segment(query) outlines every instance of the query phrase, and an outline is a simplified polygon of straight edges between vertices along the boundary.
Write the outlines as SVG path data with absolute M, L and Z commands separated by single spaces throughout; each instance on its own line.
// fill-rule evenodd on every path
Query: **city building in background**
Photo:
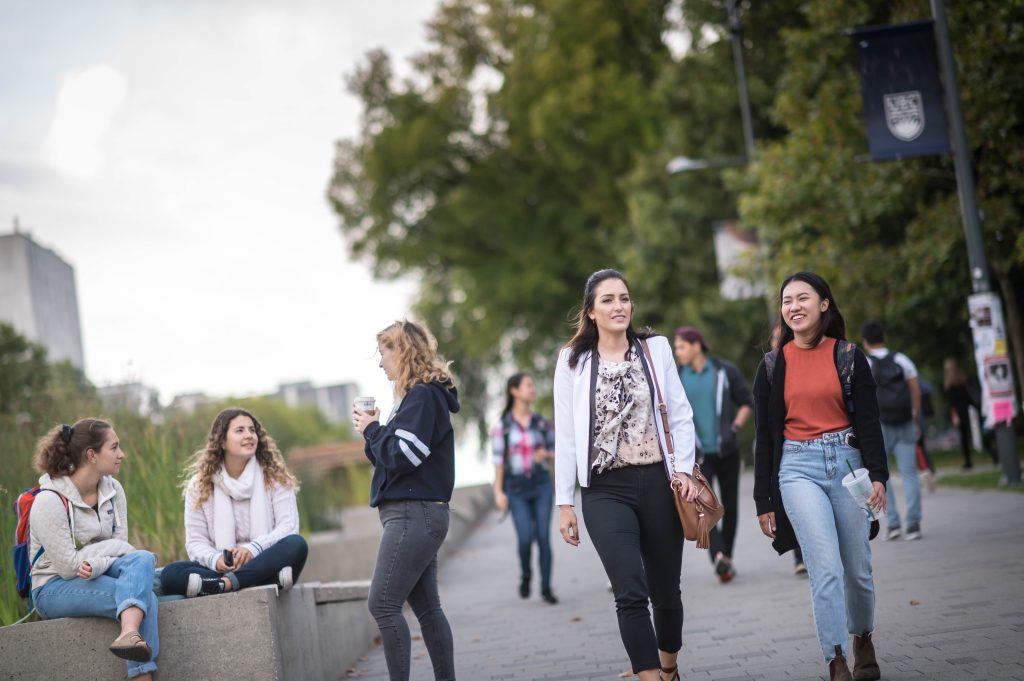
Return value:
M 20 231 L 16 219 L 13 233 L 0 236 L 0 321 L 9 322 L 20 334 L 47 349 L 49 361 L 67 360 L 78 369 L 84 371 L 84 356 L 74 272 L 74 268 L 51 250 L 36 243 L 29 234 Z
M 301 381 L 292 383 L 280 384 L 276 396 L 288 405 L 293 407 L 306 406 L 316 406 L 330 422 L 335 423 L 346 421 L 351 413 L 352 404 L 358 392 L 358 386 L 354 383 L 343 383 L 334 385 L 314 387 L 310 381 Z
M 117 409 L 135 412 L 141 416 L 156 417 L 161 415 L 162 409 L 159 399 L 159 394 L 156 389 L 138 382 L 128 382 L 120 384 L 96 387 L 97 394 L 105 408 L 113 410 Z

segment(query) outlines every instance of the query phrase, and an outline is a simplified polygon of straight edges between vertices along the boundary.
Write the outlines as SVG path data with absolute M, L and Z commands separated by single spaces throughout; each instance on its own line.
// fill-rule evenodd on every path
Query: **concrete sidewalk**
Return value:
M 1024 680 L 1024 494 L 1004 492 L 981 493 L 941 487 L 923 498 L 923 539 L 916 541 L 872 542 L 877 598 L 875 643 L 885 680 Z M 630 667 L 617 630 L 614 606 L 604 573 L 585 532 L 578 550 L 565 544 L 553 529 L 555 591 L 562 603 L 548 607 L 534 594 L 525 602 L 517 596 L 518 571 L 512 523 L 493 512 L 441 570 L 441 596 L 454 631 L 458 677 L 463 680 L 616 679 Z M 688 543 L 684 553 L 683 592 L 686 620 L 680 666 L 683 680 L 778 679 L 827 679 L 813 625 L 808 580 L 794 576 L 792 554 L 778 557 L 758 529 L 751 499 L 752 477 L 748 472 L 742 479 L 740 526 L 735 558 L 738 576 L 731 584 L 719 585 L 706 554 Z M 374 647 L 348 676 L 368 680 L 388 679 L 382 648 Z M 414 617 L 407 611 L 414 633 L 412 680 L 424 681 L 434 678 Z

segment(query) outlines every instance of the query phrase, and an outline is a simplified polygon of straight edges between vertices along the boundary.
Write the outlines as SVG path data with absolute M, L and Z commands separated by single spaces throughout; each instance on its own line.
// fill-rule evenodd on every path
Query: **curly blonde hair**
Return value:
M 255 456 L 262 469 L 265 485 L 269 489 L 276 483 L 298 491 L 299 483 L 288 469 L 274 439 L 269 436 L 257 418 L 245 409 L 234 407 L 220 411 L 214 419 L 204 447 L 196 451 L 186 467 L 184 487 L 195 484 L 196 496 L 196 508 L 200 508 L 213 492 L 213 477 L 223 466 L 225 455 L 223 448 L 230 422 L 236 417 L 245 416 L 251 419 L 257 432 L 257 450 Z
M 394 322 L 376 335 L 377 344 L 383 345 L 394 352 L 398 375 L 395 381 L 395 393 L 400 398 L 404 397 L 411 388 L 418 383 L 429 383 L 434 381 L 455 386 L 455 380 L 450 368 L 451 364 L 438 355 L 437 340 L 424 325 L 407 320 Z

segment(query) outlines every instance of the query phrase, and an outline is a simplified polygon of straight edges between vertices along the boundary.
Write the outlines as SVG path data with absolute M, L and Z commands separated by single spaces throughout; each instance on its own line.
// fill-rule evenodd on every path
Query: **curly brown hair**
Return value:
M 438 347 L 436 339 L 424 325 L 405 320 L 395 322 L 377 334 L 376 341 L 394 352 L 399 375 L 395 381 L 395 393 L 400 398 L 404 397 L 411 388 L 418 383 L 439 382 L 455 386 L 455 380 L 450 368 L 451 362 L 447 362 L 438 355 Z
M 108 433 L 113 427 L 108 420 L 97 418 L 82 418 L 71 425 L 63 424 L 55 426 L 38 441 L 34 457 L 34 466 L 41 472 L 48 474 L 52 477 L 66 476 L 72 474 L 80 465 L 88 449 L 99 451 L 105 443 Z
M 225 455 L 223 447 L 231 421 L 240 416 L 245 416 L 251 419 L 256 429 L 258 441 L 255 456 L 262 469 L 265 485 L 269 490 L 275 482 L 298 491 L 299 483 L 288 469 L 274 439 L 269 436 L 258 419 L 250 412 L 241 408 L 233 407 L 222 410 L 214 419 L 204 447 L 196 451 L 186 467 L 184 487 L 186 488 L 195 481 L 197 495 L 196 508 L 201 507 L 213 492 L 213 477 L 222 467 Z

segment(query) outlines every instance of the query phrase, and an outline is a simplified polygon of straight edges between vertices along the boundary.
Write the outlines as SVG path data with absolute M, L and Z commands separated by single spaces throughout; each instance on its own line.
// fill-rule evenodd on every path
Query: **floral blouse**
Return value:
M 599 471 L 631 465 L 644 465 L 659 462 L 663 459 L 654 422 L 650 390 L 639 354 L 632 348 L 624 362 L 609 362 L 599 358 L 595 403 L 594 444 L 594 467 Z

